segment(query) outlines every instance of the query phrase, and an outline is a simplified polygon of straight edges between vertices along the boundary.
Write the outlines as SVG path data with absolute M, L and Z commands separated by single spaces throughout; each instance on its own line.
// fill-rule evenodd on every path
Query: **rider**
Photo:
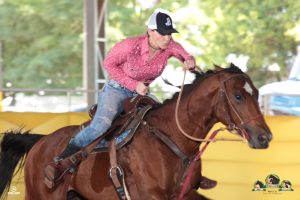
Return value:
M 184 48 L 178 43 L 173 40 L 172 33 L 179 33 L 174 29 L 172 20 L 167 11 L 158 9 L 150 17 L 146 25 L 148 29 L 146 34 L 136 37 L 128 38 L 116 44 L 111 50 L 104 61 L 104 65 L 110 76 L 110 80 L 104 85 L 103 90 L 99 93 L 97 110 L 94 117 L 89 126 L 80 131 L 72 138 L 63 152 L 54 158 L 56 164 L 77 152 L 82 148 L 86 146 L 109 129 L 113 120 L 122 112 L 122 103 L 126 98 L 138 95 L 147 95 L 149 91 L 148 85 L 163 72 L 169 58 L 173 56 L 182 61 L 185 69 L 188 70 L 194 69 L 195 65 L 195 60 L 193 56 L 186 52 Z

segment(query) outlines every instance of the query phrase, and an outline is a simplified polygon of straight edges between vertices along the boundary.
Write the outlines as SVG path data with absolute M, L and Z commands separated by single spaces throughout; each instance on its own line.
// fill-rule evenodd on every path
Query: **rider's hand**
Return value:
M 138 83 L 135 90 L 137 93 L 143 96 L 145 95 L 149 92 L 149 88 L 142 82 L 138 82 Z
M 187 70 L 194 70 L 195 68 L 196 62 L 195 64 L 195 59 L 193 59 L 195 58 L 184 61 L 183 65 L 184 63 L 184 69 Z

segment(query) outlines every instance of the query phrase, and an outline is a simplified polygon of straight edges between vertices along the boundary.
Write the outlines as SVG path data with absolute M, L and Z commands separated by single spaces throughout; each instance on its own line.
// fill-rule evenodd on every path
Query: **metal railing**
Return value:
M 87 95 L 90 93 L 97 93 L 101 90 L 77 89 L 37 89 L 29 88 L 25 89 L 11 88 L 5 88 L 0 90 L 0 111 L 5 112 L 47 112 L 86 112 L 91 105 L 87 105 Z M 158 97 L 161 101 L 168 97 L 172 95 L 171 93 L 156 89 L 151 89 L 151 93 Z
M 96 93 L 100 91 L 96 90 L 76 89 L 29 89 L 6 88 L 1 90 L 2 96 L 1 107 L 2 111 L 28 112 L 61 112 L 82 111 L 86 111 L 88 106 L 86 102 L 86 97 L 88 93 Z
M 289 115 L 300 116 L 300 94 L 289 94 L 275 93 L 271 93 L 269 94 L 265 94 L 260 96 L 259 99 L 260 108 L 264 115 Z

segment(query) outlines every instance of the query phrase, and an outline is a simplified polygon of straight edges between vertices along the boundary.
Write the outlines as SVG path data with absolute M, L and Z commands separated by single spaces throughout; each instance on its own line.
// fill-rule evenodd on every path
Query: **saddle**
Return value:
M 139 95 L 134 97 L 126 99 L 123 103 L 123 112 L 113 121 L 111 126 L 105 134 L 105 140 L 109 141 L 113 138 L 117 138 L 119 136 L 127 130 L 129 131 L 124 138 L 121 144 L 117 144 L 117 149 L 119 149 L 129 142 L 134 134 L 136 129 L 138 128 L 139 122 L 141 122 L 144 116 L 150 109 L 159 105 L 159 103 L 148 96 L 143 96 Z M 93 119 L 97 109 L 97 103 L 90 108 L 88 112 L 91 119 Z M 103 146 L 97 145 L 93 152 L 97 152 L 108 151 L 108 145 L 103 148 Z M 83 124 L 86 126 L 90 121 L 86 124 Z
M 110 129 L 105 133 L 101 136 L 97 138 L 89 145 L 78 152 L 67 158 L 59 163 L 59 166 L 55 166 L 56 168 L 59 167 L 60 171 L 63 172 L 61 176 L 57 178 L 50 178 L 53 172 L 45 169 L 45 182 L 48 188 L 55 188 L 58 183 L 62 182 L 64 178 L 65 174 L 73 174 L 77 169 L 79 165 L 83 160 L 87 158 L 89 153 L 96 152 L 100 152 L 109 151 L 108 147 L 102 148 L 96 150 L 95 148 L 99 142 L 104 139 L 109 141 L 117 137 L 121 134 L 127 129 L 129 133 L 127 135 L 120 143 L 116 144 L 116 149 L 120 149 L 130 141 L 134 135 L 135 132 L 139 126 L 147 112 L 154 106 L 159 104 L 151 98 L 146 96 L 138 96 L 131 98 L 124 100 L 124 112 L 118 117 L 114 120 Z M 93 105 L 89 111 L 91 119 L 93 118 L 97 108 L 97 105 Z M 83 127 L 89 124 L 90 120 L 82 125 Z

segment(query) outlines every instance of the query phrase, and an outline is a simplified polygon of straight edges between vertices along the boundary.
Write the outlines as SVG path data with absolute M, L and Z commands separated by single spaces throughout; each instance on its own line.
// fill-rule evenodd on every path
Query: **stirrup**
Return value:
M 59 162 L 57 163 L 51 162 L 53 163 L 49 163 L 44 170 L 44 182 L 46 186 L 50 189 L 56 188 L 54 187 L 63 181 L 64 179 L 63 178 L 66 173 L 67 173 L 68 169 L 66 169 L 64 170 L 62 166 L 61 166 Z
M 73 174 L 76 170 L 81 161 L 87 158 L 89 154 L 85 151 L 80 151 L 78 152 L 77 152 L 73 155 L 65 159 L 61 158 L 60 156 L 56 157 L 55 156 L 55 160 L 58 160 L 58 162 L 52 162 L 47 165 L 44 170 L 44 182 L 49 189 L 53 189 L 56 185 L 64 180 L 64 176 L 68 173 Z

